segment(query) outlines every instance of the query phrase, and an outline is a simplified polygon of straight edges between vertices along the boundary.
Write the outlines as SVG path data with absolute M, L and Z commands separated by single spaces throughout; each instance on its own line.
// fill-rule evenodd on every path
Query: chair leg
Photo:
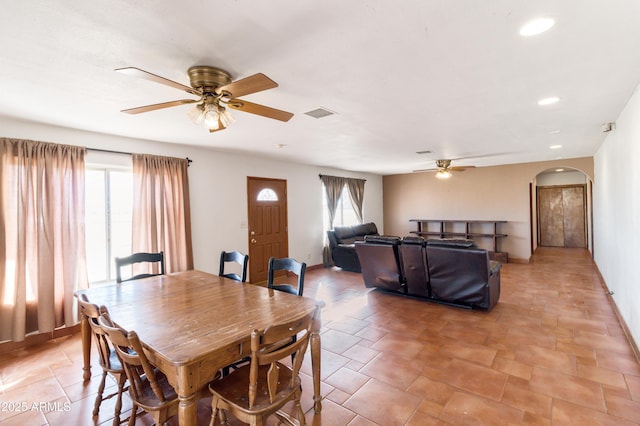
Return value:
M 105 383 L 107 372 L 106 370 L 103 370 L 100 383 L 95 401 L 94 405 L 93 416 L 97 417 L 99 413 L 99 409 L 101 404 L 104 390 L 105 386 Z
M 306 425 L 306 421 L 304 412 L 301 405 L 301 387 L 297 389 L 296 390 L 294 394 L 295 404 L 296 408 L 297 406 L 298 414 L 298 420 L 301 426 L 305 426 Z
M 121 423 L 120 418 L 121 411 L 122 407 L 122 394 L 125 386 L 126 380 L 126 376 L 123 371 L 118 377 L 118 391 L 116 403 L 115 408 L 113 426 L 117 426 Z
M 130 417 L 129 418 L 128 426 L 135 426 L 136 418 L 138 407 L 134 402 L 132 406 L 131 413 Z
M 222 409 L 218 409 L 218 415 L 220 422 L 222 426 L 229 426 L 228 420 L 225 411 Z

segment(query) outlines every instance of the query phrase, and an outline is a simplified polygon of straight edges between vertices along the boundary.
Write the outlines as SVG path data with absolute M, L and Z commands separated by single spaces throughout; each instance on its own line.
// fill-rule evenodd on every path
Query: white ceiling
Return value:
M 187 0 L 134 1 L 34 0 L 30 1 L 3 1 L 0 17 L 0 114 L 49 124 L 137 138 L 209 147 L 216 150 L 245 152 L 335 168 L 384 174 L 401 173 L 432 167 L 437 158 L 462 158 L 452 164 L 482 166 L 592 156 L 603 138 L 602 123 L 615 120 L 640 80 L 640 0 L 348 0 L 305 0 L 237 1 Z M 115 68 L 133 66 L 188 85 L 187 69 L 194 65 L 211 65 L 227 70 L 235 80 L 262 72 L 280 84 L 277 88 L 243 97 L 247 100 L 295 113 L 288 124 L 233 110 L 237 122 L 224 131 L 211 134 L 185 117 L 190 104 L 132 116 L 119 110 L 189 97 L 176 89 L 114 72 Z M 542 16 L 554 17 L 556 24 L 550 31 L 535 37 L 523 38 L 517 31 L 527 20 Z M 303 113 L 323 106 L 337 114 L 317 120 Z M 544 108 L 537 105 L 538 99 L 552 95 L 560 97 L 560 103 Z M 432 154 L 415 154 L 428 149 Z M 548 149 L 558 143 L 562 149 Z

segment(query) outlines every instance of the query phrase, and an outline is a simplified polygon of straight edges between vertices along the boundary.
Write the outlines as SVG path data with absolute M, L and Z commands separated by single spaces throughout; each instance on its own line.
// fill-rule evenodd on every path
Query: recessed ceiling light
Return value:
M 550 97 L 541 99 L 538 101 L 538 105 L 543 106 L 554 104 L 558 102 L 559 100 L 559 98 L 554 96 L 555 97 Z
M 562 148 L 562 145 L 552 145 L 548 147 L 551 149 L 558 149 Z
M 554 25 L 555 21 L 551 18 L 546 17 L 544 18 L 539 18 L 532 20 L 528 22 L 523 26 L 521 28 L 519 32 L 521 36 L 532 36 L 540 34 L 550 29 Z

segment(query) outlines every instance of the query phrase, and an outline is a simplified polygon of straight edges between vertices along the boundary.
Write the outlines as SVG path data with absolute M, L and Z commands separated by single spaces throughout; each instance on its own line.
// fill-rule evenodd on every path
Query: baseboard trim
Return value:
M 315 265 L 307 265 L 307 270 L 312 270 L 324 268 L 324 265 L 322 264 L 317 264 Z
M 18 342 L 10 341 L 0 342 L 0 354 L 4 354 L 18 349 L 22 349 L 30 346 L 43 343 L 48 341 L 54 339 L 77 333 L 80 331 L 80 324 L 67 327 L 63 327 L 56 329 L 51 332 L 32 334 L 25 337 L 25 340 Z
M 601 284 L 608 298 L 616 316 L 622 328 L 626 338 L 630 345 L 635 357 L 637 362 L 640 363 L 640 351 L 628 327 L 626 322 L 621 314 L 615 301 L 611 295 L 610 290 L 607 284 L 596 263 L 594 262 L 595 267 Z
M 510 257 L 508 261 L 508 263 L 523 264 L 528 264 L 530 263 L 530 259 L 528 257 L 527 259 L 521 258 L 516 258 Z

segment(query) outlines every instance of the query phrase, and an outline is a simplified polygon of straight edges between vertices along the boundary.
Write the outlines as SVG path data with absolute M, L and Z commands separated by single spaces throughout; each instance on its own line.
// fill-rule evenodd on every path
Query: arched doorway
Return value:
M 534 180 L 534 191 L 532 203 L 532 217 L 536 217 L 532 227 L 536 231 L 531 233 L 535 240 L 535 246 L 578 248 L 587 248 L 592 251 L 591 189 L 591 179 L 586 174 L 579 170 L 566 167 L 557 167 L 544 170 L 537 174 Z

